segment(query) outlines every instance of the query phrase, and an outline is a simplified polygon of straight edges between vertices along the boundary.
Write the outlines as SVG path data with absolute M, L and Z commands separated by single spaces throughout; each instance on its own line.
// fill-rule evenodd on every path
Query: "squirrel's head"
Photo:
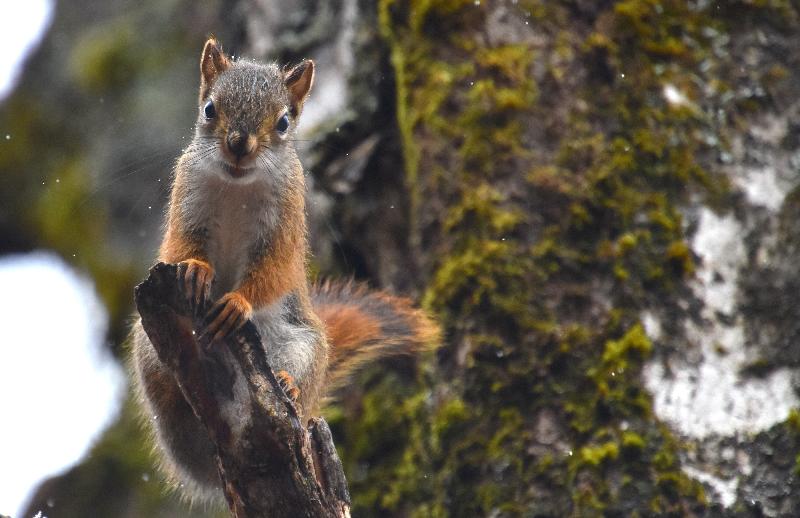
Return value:
M 197 131 L 197 140 L 204 142 L 209 154 L 216 152 L 221 168 L 231 176 L 237 178 L 244 177 L 255 171 L 275 169 L 289 160 L 296 159 L 290 136 L 293 132 L 305 100 L 313 83 L 314 63 L 308 59 L 295 66 L 282 69 L 274 64 L 265 65 L 245 60 L 234 60 L 224 54 L 216 40 L 212 38 L 205 43 L 201 58 L 201 77 Z

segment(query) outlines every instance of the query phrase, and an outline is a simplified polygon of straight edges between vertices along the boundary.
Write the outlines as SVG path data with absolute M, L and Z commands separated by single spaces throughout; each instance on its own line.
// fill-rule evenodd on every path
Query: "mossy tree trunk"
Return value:
M 399 435 L 407 442 L 384 457 L 379 449 L 355 445 L 367 463 L 371 487 L 355 494 L 356 513 L 383 510 L 418 516 L 479 516 L 704 515 L 724 512 L 718 498 L 683 469 L 688 443 L 658 418 L 643 376 L 646 364 L 677 350 L 692 350 L 685 323 L 702 319 L 703 301 L 692 288 L 703 258 L 691 247 L 699 212 L 708 209 L 724 214 L 743 209 L 729 174 L 718 164 L 749 111 L 775 109 L 730 91 L 736 79 L 727 60 L 738 58 L 720 51 L 732 39 L 751 30 L 785 30 L 797 22 L 797 12 L 783 5 L 753 7 L 743 2 L 721 7 L 673 1 L 573 2 L 424 2 L 385 0 L 379 3 L 379 25 L 390 50 L 397 91 L 397 117 L 405 161 L 404 173 L 409 202 L 411 257 L 417 258 L 425 306 L 441 318 L 447 339 L 425 379 L 426 388 L 393 407 L 385 385 L 375 387 L 364 405 L 363 421 L 349 429 Z M 732 508 L 745 515 L 791 508 L 796 479 L 790 461 L 782 499 L 739 490 Z M 797 447 L 797 432 L 791 423 L 776 425 L 771 444 Z M 663 333 L 646 332 L 643 320 L 649 314 L 662 315 Z M 391 413 L 391 430 L 373 425 L 381 411 Z M 783 463 L 772 464 L 761 456 L 762 470 L 785 474 Z M 787 76 L 774 70 L 773 85 Z
M 432 403 L 416 409 L 422 430 L 411 450 L 424 467 L 399 483 L 404 504 L 423 514 L 462 516 L 491 515 L 584 515 L 602 511 L 690 513 L 703 509 L 703 489 L 680 471 L 675 437 L 656 423 L 639 375 L 653 347 L 638 321 L 641 308 L 672 296 L 693 269 L 677 208 L 689 190 L 709 196 L 710 175 L 693 159 L 703 148 L 690 136 L 703 123 L 686 110 L 669 110 L 661 95 L 661 82 L 652 69 L 657 62 L 692 65 L 696 58 L 690 48 L 669 49 L 668 34 L 652 34 L 651 52 L 641 45 L 637 25 L 647 13 L 569 4 L 452 2 L 445 4 L 385 2 L 381 6 L 381 23 L 391 47 L 398 83 L 398 116 L 406 158 L 406 176 L 412 202 L 414 246 L 429 278 L 424 302 L 442 318 L 449 340 L 440 356 L 443 379 L 437 384 Z M 676 25 L 692 14 L 675 2 L 663 15 Z M 417 476 L 429 470 L 430 480 Z

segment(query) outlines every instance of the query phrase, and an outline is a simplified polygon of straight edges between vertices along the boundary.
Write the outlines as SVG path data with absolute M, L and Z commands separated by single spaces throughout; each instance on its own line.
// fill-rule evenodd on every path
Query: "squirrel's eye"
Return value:
M 284 133 L 288 130 L 289 126 L 289 119 L 287 114 L 284 114 L 278 121 L 276 125 L 276 130 L 280 133 Z
M 216 110 L 213 101 L 209 100 L 205 105 L 203 109 L 203 112 L 204 116 L 208 119 L 213 119 L 216 115 Z

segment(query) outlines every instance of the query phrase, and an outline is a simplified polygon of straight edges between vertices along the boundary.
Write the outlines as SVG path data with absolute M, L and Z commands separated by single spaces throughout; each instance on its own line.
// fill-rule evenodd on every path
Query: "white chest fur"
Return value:
M 251 263 L 258 248 L 268 241 L 278 223 L 280 212 L 279 201 L 269 183 L 258 178 L 248 181 L 232 181 L 216 175 L 198 175 L 191 184 L 183 204 L 184 213 L 193 228 L 205 230 L 208 259 L 215 270 L 215 281 L 212 291 L 212 298 L 216 298 L 222 294 L 238 287 L 246 273 L 247 265 Z

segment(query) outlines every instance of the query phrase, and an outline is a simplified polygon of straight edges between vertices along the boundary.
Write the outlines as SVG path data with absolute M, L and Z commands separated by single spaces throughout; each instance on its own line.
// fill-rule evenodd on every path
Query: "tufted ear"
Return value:
M 314 72 L 314 64 L 312 60 L 305 60 L 299 64 L 284 72 L 284 82 L 289 93 L 292 117 L 296 117 L 300 114 L 304 102 L 308 95 L 313 84 Z
M 205 44 L 202 54 L 200 67 L 201 73 L 200 100 L 204 100 L 208 95 L 214 82 L 219 75 L 231 66 L 231 62 L 228 56 L 224 54 L 215 38 L 209 38 Z

